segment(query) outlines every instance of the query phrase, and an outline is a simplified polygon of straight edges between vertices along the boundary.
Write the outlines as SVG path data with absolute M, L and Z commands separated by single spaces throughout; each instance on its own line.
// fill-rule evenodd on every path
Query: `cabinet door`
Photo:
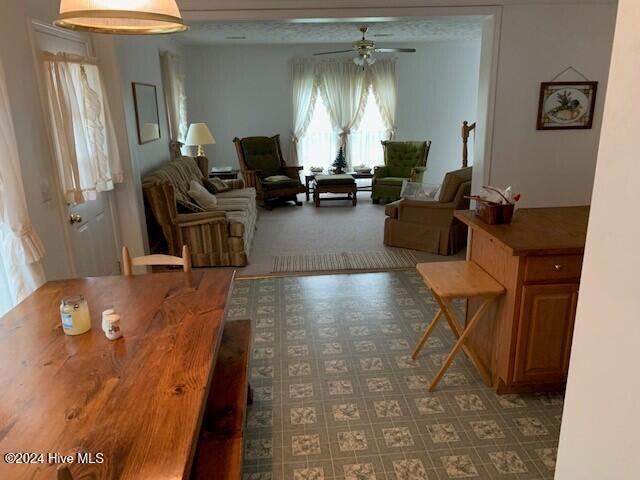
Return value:
M 567 375 L 577 300 L 578 284 L 553 284 L 551 285 L 528 285 L 523 287 L 523 291 L 516 347 L 516 361 L 514 375 L 514 382 L 543 383 L 565 382 Z

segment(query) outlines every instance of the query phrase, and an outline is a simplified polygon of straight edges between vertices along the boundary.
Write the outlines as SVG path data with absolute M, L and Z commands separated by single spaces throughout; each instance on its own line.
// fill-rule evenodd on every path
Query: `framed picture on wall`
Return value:
M 586 81 L 577 81 L 575 82 L 541 82 L 537 123 L 537 130 L 584 129 L 592 129 L 594 109 L 598 82 Z
M 156 85 L 134 82 L 132 84 L 137 127 L 138 139 L 140 145 L 152 142 L 161 138 L 159 120 L 159 114 L 157 98 Z

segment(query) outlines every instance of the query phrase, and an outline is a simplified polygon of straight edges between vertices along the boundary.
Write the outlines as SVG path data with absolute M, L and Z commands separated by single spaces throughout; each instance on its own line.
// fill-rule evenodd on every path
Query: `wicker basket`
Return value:
M 481 202 L 477 202 L 475 214 L 482 219 L 486 223 L 491 225 L 502 224 L 510 224 L 514 213 L 514 204 L 489 204 Z

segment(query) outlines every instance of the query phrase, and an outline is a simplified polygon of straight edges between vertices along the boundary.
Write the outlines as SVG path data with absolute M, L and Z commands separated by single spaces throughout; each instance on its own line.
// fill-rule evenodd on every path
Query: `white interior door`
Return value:
M 112 192 L 98 193 L 96 201 L 88 201 L 82 204 L 74 205 L 67 204 L 60 198 L 63 215 L 62 221 L 66 224 L 68 249 L 73 265 L 74 275 L 79 277 L 111 275 L 120 274 L 118 246 L 118 233 L 116 229 L 115 212 L 113 205 Z M 36 48 L 54 53 L 63 52 L 87 56 L 92 56 L 90 38 L 85 35 L 61 30 L 54 27 L 34 22 L 33 25 Z M 41 89 L 43 95 L 47 90 Z

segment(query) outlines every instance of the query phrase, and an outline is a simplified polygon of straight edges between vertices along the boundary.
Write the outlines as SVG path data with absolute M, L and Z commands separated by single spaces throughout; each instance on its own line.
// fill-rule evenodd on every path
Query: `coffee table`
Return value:
M 353 206 L 357 206 L 357 188 L 355 180 L 350 174 L 342 174 L 340 175 L 316 175 L 314 184 L 313 195 L 315 206 L 319 208 L 321 199 L 319 194 L 326 193 L 344 193 L 348 195 L 345 197 L 328 197 L 324 200 L 351 200 Z
M 306 201 L 310 201 L 310 196 L 313 192 L 314 187 L 313 182 L 318 175 L 324 175 L 321 173 L 315 174 L 311 173 L 305 176 L 305 184 L 307 188 L 306 195 Z M 373 173 L 363 173 L 351 172 L 347 174 L 350 175 L 356 180 L 361 179 L 373 179 Z M 365 191 L 372 192 L 372 184 L 360 186 L 358 186 L 356 182 L 356 191 Z

